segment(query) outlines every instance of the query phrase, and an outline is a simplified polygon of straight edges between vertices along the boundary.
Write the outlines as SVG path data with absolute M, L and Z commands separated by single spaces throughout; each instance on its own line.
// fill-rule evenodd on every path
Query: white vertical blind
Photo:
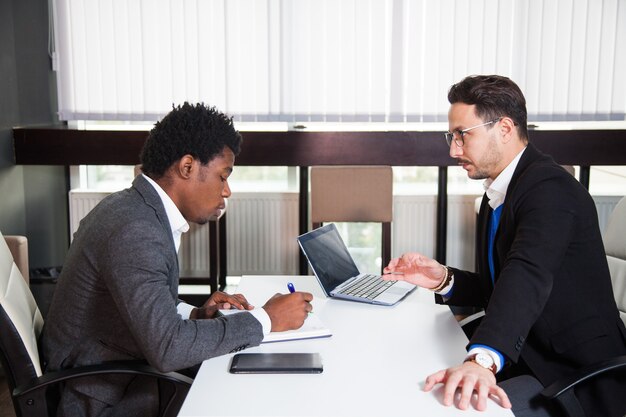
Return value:
M 625 120 L 626 103 L 626 0 L 331 0 L 54 0 L 55 31 L 60 118 L 64 120 L 156 120 L 182 101 L 203 102 L 213 105 L 243 121 L 402 122 L 445 121 L 448 107 L 446 97 L 449 86 L 467 75 L 498 73 L 517 81 L 527 97 L 530 120 Z

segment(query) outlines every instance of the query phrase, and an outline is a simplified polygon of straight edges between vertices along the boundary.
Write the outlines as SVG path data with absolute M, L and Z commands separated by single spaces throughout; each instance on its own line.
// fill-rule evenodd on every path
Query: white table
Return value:
M 447 306 L 436 305 L 430 292 L 418 289 L 394 307 L 388 307 L 328 299 L 323 295 L 314 277 L 247 276 L 242 278 L 238 291 L 244 294 L 259 309 L 270 296 L 278 292 L 287 293 L 286 282 L 293 282 L 297 290 L 314 293 L 314 312 L 334 332 L 330 338 L 271 343 L 248 349 L 243 352 L 320 352 L 324 368 L 323 374 L 303 375 L 235 375 L 228 372 L 232 354 L 204 361 L 178 416 L 433 416 L 513 416 L 511 412 L 490 401 L 486 412 L 479 412 L 473 409 L 462 412 L 455 407 L 444 407 L 441 402 L 442 396 L 441 386 L 428 393 L 421 391 L 427 375 L 461 362 L 465 355 L 466 338 Z

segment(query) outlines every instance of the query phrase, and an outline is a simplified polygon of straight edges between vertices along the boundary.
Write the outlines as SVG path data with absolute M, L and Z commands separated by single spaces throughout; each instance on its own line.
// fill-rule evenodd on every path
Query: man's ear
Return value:
M 182 157 L 178 162 L 176 166 L 177 170 L 177 174 L 182 178 L 187 179 L 191 177 L 192 172 L 194 168 L 194 163 L 195 159 L 191 155 L 187 154 Z
M 500 135 L 501 133 L 503 143 L 507 143 L 513 138 L 515 130 L 515 123 L 511 118 L 507 117 L 503 117 L 500 121 Z

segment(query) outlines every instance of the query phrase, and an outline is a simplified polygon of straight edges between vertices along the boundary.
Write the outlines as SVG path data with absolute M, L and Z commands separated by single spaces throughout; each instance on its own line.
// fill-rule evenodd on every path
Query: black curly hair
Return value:
M 242 137 L 234 127 L 232 119 L 219 111 L 214 107 L 210 107 L 200 103 L 193 105 L 186 102 L 181 106 L 175 106 L 161 121 L 156 123 L 143 147 L 140 156 L 143 172 L 152 178 L 157 179 L 161 178 L 172 165 L 186 154 L 191 155 L 205 165 L 222 152 L 226 145 L 235 155 L 239 154 L 242 141 Z
M 459 102 L 471 105 L 475 105 L 476 113 L 484 122 L 501 117 L 509 117 L 515 122 L 519 135 L 524 142 L 528 142 L 527 113 L 525 97 L 517 84 L 507 77 L 496 75 L 473 75 L 465 78 L 450 88 L 448 95 L 448 100 L 451 105 Z

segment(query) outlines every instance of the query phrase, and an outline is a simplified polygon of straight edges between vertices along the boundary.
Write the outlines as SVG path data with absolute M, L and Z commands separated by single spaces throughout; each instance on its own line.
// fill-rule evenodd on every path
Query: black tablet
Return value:
M 233 356 L 229 371 L 232 373 L 244 373 L 248 374 L 255 373 L 275 373 L 300 374 L 321 373 L 323 369 L 321 357 L 318 353 L 241 353 Z

